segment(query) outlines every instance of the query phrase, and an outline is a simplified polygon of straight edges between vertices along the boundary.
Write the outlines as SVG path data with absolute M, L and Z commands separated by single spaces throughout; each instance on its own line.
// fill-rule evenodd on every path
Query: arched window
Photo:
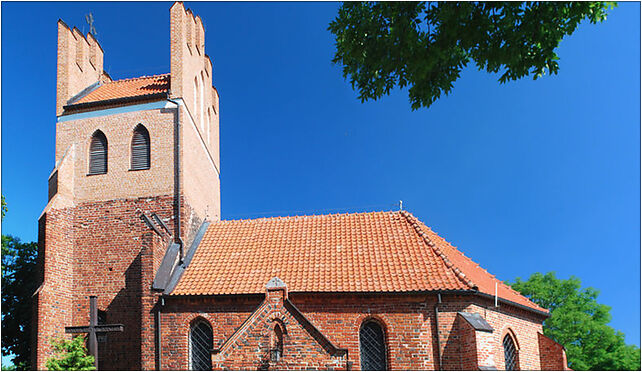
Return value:
M 99 174 L 103 174 L 107 173 L 108 163 L 108 147 L 107 140 L 103 132 L 97 129 L 92 136 L 90 145 L 89 158 L 89 175 Z
M 208 106 L 207 114 L 208 112 L 206 125 L 207 141 L 208 145 L 210 145 L 210 141 L 211 125 L 211 111 L 209 107 Z
M 270 358 L 272 362 L 279 362 L 283 355 L 283 331 L 280 325 L 276 324 L 273 330 L 270 341 Z
M 361 326 L 360 333 L 360 345 L 361 367 L 362 370 L 387 370 L 386 346 L 385 341 L 384 332 L 380 324 L 371 320 L 366 322 Z
M 510 334 L 506 334 L 503 340 L 504 355 L 505 365 L 505 370 L 517 370 L 518 365 L 517 363 L 518 359 L 517 350 L 514 342 Z
M 196 76 L 194 79 L 193 104 L 194 112 L 193 110 L 194 121 L 198 120 L 197 116 L 198 110 L 198 80 Z
M 212 370 L 211 357 L 211 352 L 213 348 L 213 333 L 212 328 L 208 322 L 202 319 L 200 319 L 191 326 L 190 333 L 190 366 L 191 370 Z
M 141 170 L 150 168 L 150 138 L 148 130 L 143 125 L 139 124 L 134 130 L 131 145 L 131 170 Z

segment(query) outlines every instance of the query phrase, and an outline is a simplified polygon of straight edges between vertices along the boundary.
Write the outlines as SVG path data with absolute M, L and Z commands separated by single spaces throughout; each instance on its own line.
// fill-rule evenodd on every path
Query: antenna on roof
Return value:
M 400 211 L 403 210 L 403 201 L 401 200 L 399 200 L 399 209 Z
M 90 12 L 89 14 L 85 15 L 86 21 L 89 25 L 89 33 L 90 33 L 95 36 L 99 35 L 98 34 L 94 26 L 94 21 L 93 14 Z
M 498 307 L 498 299 L 497 282 L 495 282 L 495 294 L 494 298 L 495 302 L 495 307 Z

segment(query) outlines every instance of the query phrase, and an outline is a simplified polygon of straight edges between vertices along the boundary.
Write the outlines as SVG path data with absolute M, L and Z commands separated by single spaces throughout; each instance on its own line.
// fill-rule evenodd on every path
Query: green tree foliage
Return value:
M 2 334 L 1 338 L 3 355 L 14 354 L 12 361 L 18 369 L 30 369 L 30 341 L 32 306 L 32 295 L 36 289 L 36 268 L 37 246 L 36 242 L 22 243 L 17 237 L 2 235 L 2 294 L 1 298 L 2 310 Z
M 7 366 L 6 367 L 3 363 L 1 370 L 4 371 L 14 371 L 16 370 L 16 366 L 12 364 Z
M 88 354 L 85 344 L 85 338 L 82 336 L 78 336 L 70 341 L 61 339 L 51 341 L 57 356 L 49 358 L 46 362 L 46 368 L 49 370 L 85 370 L 95 370 L 94 363 L 94 357 Z
M 336 52 L 332 62 L 343 65 L 343 76 L 349 78 L 353 88 L 358 90 L 361 101 L 376 100 L 396 87 L 408 87 L 412 110 L 429 106 L 443 94 L 450 93 L 463 68 L 472 60 L 479 69 L 494 73 L 501 72 L 500 83 L 531 75 L 536 79 L 546 73 L 556 74 L 559 70 L 558 57 L 555 50 L 564 36 L 572 34 L 580 22 L 587 18 L 592 24 L 606 20 L 607 10 L 616 4 L 611 2 L 373 2 L 345 2 L 340 8 L 337 16 L 328 28 L 335 36 Z
M 598 291 L 592 288 L 586 288 L 582 289 L 580 280 L 575 277 L 565 280 L 557 279 L 553 271 L 546 274 L 534 273 L 526 282 L 517 277 L 516 282 L 510 284 L 512 288 L 520 292 L 542 307 L 547 308 L 551 311 L 551 315 L 544 323 L 544 334 L 562 345 L 566 348 L 568 362 L 570 367 L 575 370 L 641 370 L 640 347 L 625 344 L 624 335 L 606 324 L 611 321 L 610 307 L 597 302 Z
M 8 209 L 7 206 L 4 196 L 2 194 L 1 199 L 1 218 L 3 219 Z
M 13 366 L 3 366 L 3 370 L 10 368 L 22 370 L 30 370 L 30 341 L 32 306 L 32 295 L 36 289 L 37 281 L 36 268 L 37 246 L 36 242 L 22 243 L 17 237 L 2 235 L 1 239 L 2 253 L 1 261 L 2 289 L 1 303 L 2 313 L 1 337 L 2 345 L 2 355 L 8 355 L 13 354 Z M 7 211 L 7 206 L 4 197 L 2 197 L 2 219 Z

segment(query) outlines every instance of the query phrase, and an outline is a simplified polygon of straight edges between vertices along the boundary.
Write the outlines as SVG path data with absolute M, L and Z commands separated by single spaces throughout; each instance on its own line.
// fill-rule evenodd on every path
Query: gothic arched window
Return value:
M 210 145 L 210 141 L 211 125 L 211 111 L 209 107 L 208 106 L 207 112 L 208 116 L 207 114 L 206 128 L 207 140 L 208 145 Z
M 203 72 L 201 72 L 200 77 L 200 82 L 199 86 L 200 90 L 199 111 L 199 115 L 201 128 L 201 132 L 205 131 L 204 124 L 205 119 L 204 108 L 204 79 Z
M 380 324 L 374 321 L 370 320 L 362 324 L 360 331 L 360 345 L 361 367 L 362 370 L 387 370 L 386 346 L 385 343 L 384 331 Z
M 194 79 L 193 102 L 193 106 L 194 110 L 193 109 L 193 114 L 194 122 L 198 120 L 197 116 L 198 110 L 198 80 L 196 76 Z
M 283 345 L 284 347 L 283 338 L 283 330 L 279 324 L 275 324 L 270 341 L 270 358 L 272 362 L 279 362 L 283 355 Z
M 103 174 L 107 173 L 108 159 L 108 147 L 107 140 L 103 132 L 97 129 L 92 136 L 90 144 L 89 157 L 89 175 L 99 174 Z
M 505 370 L 518 370 L 517 359 L 518 355 L 517 354 L 517 350 L 515 346 L 515 343 L 509 333 L 503 338 L 503 343 L 505 366 Z
M 143 125 L 139 124 L 134 130 L 131 145 L 131 170 L 141 170 L 150 168 L 150 138 L 148 130 Z
M 213 348 L 213 333 L 212 328 L 208 322 L 202 319 L 200 319 L 191 326 L 190 333 L 190 366 L 192 370 L 212 370 L 211 357 L 211 352 Z

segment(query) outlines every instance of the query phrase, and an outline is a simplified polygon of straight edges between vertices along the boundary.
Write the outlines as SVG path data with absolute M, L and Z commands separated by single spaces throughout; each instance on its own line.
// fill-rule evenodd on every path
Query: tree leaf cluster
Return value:
M 615 6 L 614 2 L 351 2 L 344 2 L 328 28 L 335 37 L 336 50 L 333 62 L 343 66 L 343 77 L 349 79 L 353 89 L 357 90 L 361 101 L 380 99 L 396 87 L 407 87 L 412 109 L 429 106 L 444 94 L 449 94 L 462 71 L 472 60 L 479 69 L 492 73 L 502 72 L 499 81 L 503 83 L 531 75 L 535 80 L 547 73 L 557 75 L 559 58 L 555 51 L 563 37 L 572 34 L 584 19 L 596 24 L 606 19 L 608 9 Z
M 545 320 L 543 327 L 544 334 L 564 346 L 566 350 L 569 366 L 575 370 L 640 370 L 640 348 L 634 345 L 627 345 L 624 340 L 624 333 L 616 331 L 607 324 L 611 321 L 610 307 L 597 302 L 599 291 L 592 288 L 581 288 L 581 283 L 578 278 L 572 277 L 566 280 L 558 279 L 552 271 L 546 274 L 536 273 L 532 275 L 524 282 L 518 277 L 515 282 L 510 284 L 512 288 L 518 291 L 539 305 L 550 310 L 551 316 Z
M 36 267 L 37 249 L 37 242 L 23 243 L 17 237 L 2 235 L 2 294 L 1 298 L 2 312 L 1 338 L 3 355 L 11 354 L 15 355 L 12 360 L 17 369 L 23 370 L 30 369 L 30 341 L 32 310 L 32 295 L 36 289 L 37 279 Z
M 87 349 L 85 346 L 85 338 L 82 336 L 77 336 L 71 340 L 59 339 L 51 341 L 57 356 L 49 358 L 46 362 L 46 368 L 49 370 L 54 370 L 58 371 L 65 370 L 79 370 L 84 371 L 91 370 L 95 370 L 94 363 L 94 357 L 88 354 Z

